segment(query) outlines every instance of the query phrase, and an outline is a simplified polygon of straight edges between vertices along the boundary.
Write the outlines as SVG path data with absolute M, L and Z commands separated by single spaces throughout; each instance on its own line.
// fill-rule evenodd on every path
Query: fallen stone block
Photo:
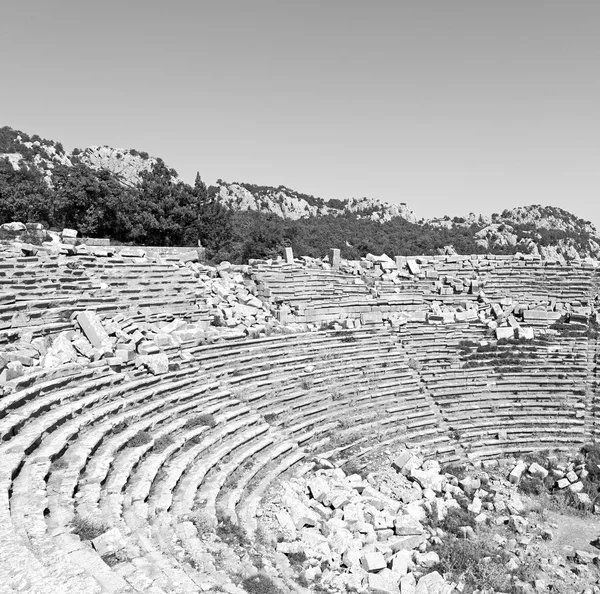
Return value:
M 166 374 L 169 370 L 169 364 L 167 355 L 164 352 L 159 354 L 143 355 L 139 356 L 138 360 L 139 364 L 145 365 L 152 374 L 157 375 Z
M 372 573 L 368 575 L 368 592 L 375 594 L 399 594 L 399 587 L 400 575 L 386 568 L 375 574 Z
M 411 572 L 401 578 L 400 583 L 400 590 L 401 594 L 415 594 L 416 590 L 416 579 L 413 573 Z
M 533 462 L 529 467 L 528 471 L 531 475 L 539 478 L 544 479 L 548 476 L 549 472 L 543 467 L 537 463 Z
M 77 315 L 76 320 L 86 337 L 95 348 L 110 348 L 112 345 L 111 339 L 106 331 L 97 315 L 93 312 L 89 311 L 83 311 Z
M 125 543 L 118 529 L 116 528 L 111 528 L 96 538 L 91 541 L 94 548 L 98 553 L 101 556 L 114 554 L 125 548 Z
M 387 564 L 384 557 L 382 553 L 378 552 L 367 552 L 363 554 L 361 561 L 362 566 L 366 571 L 371 572 L 378 571 L 382 569 L 386 568 Z
M 454 589 L 454 585 L 447 582 L 444 579 L 437 571 L 432 572 L 421 577 L 418 582 L 416 587 L 415 594 L 450 594 Z
M 514 337 L 514 328 L 510 327 L 499 327 L 495 329 L 496 335 L 496 336 L 498 340 L 507 339 L 513 339 Z
M 509 481 L 513 484 L 518 484 L 524 471 L 526 470 L 526 464 L 521 463 L 514 467 L 509 476 Z

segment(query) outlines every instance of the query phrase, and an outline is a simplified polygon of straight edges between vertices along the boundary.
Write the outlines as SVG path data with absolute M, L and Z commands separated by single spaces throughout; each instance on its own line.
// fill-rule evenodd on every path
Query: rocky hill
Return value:
M 219 241 L 237 234 L 239 243 L 247 240 L 251 245 L 221 250 L 221 256 L 230 259 L 246 257 L 267 257 L 282 246 L 291 244 L 306 255 L 324 255 L 324 242 L 336 242 L 341 249 L 355 250 L 346 257 L 364 256 L 368 251 L 400 253 L 407 255 L 445 253 L 522 253 L 538 255 L 548 259 L 600 258 L 600 236 L 593 224 L 559 208 L 537 205 L 520 207 L 490 216 L 472 213 L 464 217 L 443 217 L 418 221 L 414 212 L 405 203 L 389 204 L 372 198 L 326 199 L 299 192 L 282 185 L 275 187 L 219 180 L 208 192 L 202 183 L 200 188 L 210 200 L 231 212 L 233 233 L 222 233 Z M 111 198 L 105 201 L 113 205 L 127 201 L 133 211 L 148 202 L 153 191 L 164 204 L 148 208 L 154 218 L 149 222 L 132 222 L 130 212 L 124 222 L 120 213 L 110 212 L 112 217 L 123 222 L 118 239 L 122 241 L 152 241 L 141 230 L 153 225 L 166 231 L 174 225 L 181 229 L 190 223 L 166 221 L 183 209 L 189 212 L 199 207 L 197 191 L 182 181 L 174 170 L 166 168 L 161 159 L 133 149 L 117 149 L 106 146 L 95 146 L 66 152 L 60 142 L 29 135 L 6 126 L 0 129 L 0 224 L 25 217 L 29 223 L 44 209 L 2 208 L 2 203 L 27 203 L 29 193 L 42 204 L 53 201 L 52 196 L 45 196 L 58 183 L 57 192 L 86 192 L 87 224 L 80 232 L 92 234 L 95 228 L 88 221 L 106 219 L 108 214 L 89 213 L 102 193 L 90 180 L 101 175 L 103 182 L 111 181 Z M 163 188 L 159 191 L 148 186 L 140 193 L 143 172 L 155 174 Z M 267 229 L 260 218 L 273 216 L 281 220 L 277 229 Z M 66 182 L 70 168 L 77 169 L 78 183 Z M 122 187 L 127 200 L 115 200 L 115 188 Z M 208 221 L 200 235 L 206 237 L 213 225 Z M 257 227 L 254 238 L 248 239 L 248 226 Z M 42 222 L 50 226 L 57 223 L 46 217 Z M 158 233 L 153 241 L 164 241 Z M 77 219 L 68 223 L 78 227 Z M 177 237 L 187 236 L 182 230 Z M 178 202 L 180 209 L 172 208 Z
M 223 204 L 235 210 L 247 211 L 251 210 L 276 214 L 281 217 L 295 220 L 301 218 L 316 216 L 354 214 L 359 218 L 367 218 L 374 221 L 385 222 L 395 217 L 401 217 L 410 222 L 416 223 L 417 218 L 412 210 L 404 203 L 393 205 L 368 198 L 351 198 L 345 201 L 333 199 L 327 200 L 298 192 L 284 186 L 273 187 L 256 185 L 245 183 L 229 183 L 218 180 L 219 198 Z

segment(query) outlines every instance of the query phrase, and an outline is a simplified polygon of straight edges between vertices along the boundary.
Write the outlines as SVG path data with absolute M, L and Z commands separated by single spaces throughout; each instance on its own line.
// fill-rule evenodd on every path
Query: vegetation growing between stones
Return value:
M 152 436 L 149 432 L 145 431 L 140 431 L 130 439 L 127 443 L 127 447 L 139 447 L 147 444 L 152 441 Z
M 441 560 L 432 569 L 436 570 L 443 574 L 449 573 L 454 580 L 460 580 L 470 588 L 476 588 L 486 591 L 503 592 L 509 594 L 523 591 L 517 587 L 518 580 L 522 579 L 529 571 L 529 567 L 521 565 L 517 571 L 513 572 L 508 571 L 506 565 L 510 558 L 508 554 L 493 544 L 485 534 L 474 540 L 461 539 L 454 536 L 443 539 L 435 548 Z
M 96 521 L 77 515 L 76 515 L 71 524 L 73 533 L 79 536 L 81 540 L 92 540 L 98 537 L 108 530 L 108 526 Z

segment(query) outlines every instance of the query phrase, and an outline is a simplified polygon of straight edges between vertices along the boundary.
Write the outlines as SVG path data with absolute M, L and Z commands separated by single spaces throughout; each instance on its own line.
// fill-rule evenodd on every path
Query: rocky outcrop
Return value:
M 221 182 L 219 186 L 219 200 L 225 205 L 235 210 L 247 211 L 252 210 L 276 214 L 281 217 L 294 220 L 313 216 L 340 215 L 347 213 L 356 214 L 358 218 L 367 218 L 375 221 L 384 222 L 388 221 L 395 217 L 400 217 L 414 223 L 417 221 L 414 212 L 404 204 L 391 205 L 377 200 L 364 197 L 332 202 L 300 194 L 282 186 L 278 188 L 263 188 L 252 191 L 242 184 Z
M 99 170 L 101 169 L 111 171 L 124 185 L 135 186 L 140 182 L 140 173 L 147 171 L 151 171 L 152 167 L 157 163 L 157 159 L 153 157 L 149 157 L 146 153 L 140 153 L 133 150 L 113 148 L 106 146 L 92 146 L 83 150 L 78 156 L 82 162 L 93 169 Z

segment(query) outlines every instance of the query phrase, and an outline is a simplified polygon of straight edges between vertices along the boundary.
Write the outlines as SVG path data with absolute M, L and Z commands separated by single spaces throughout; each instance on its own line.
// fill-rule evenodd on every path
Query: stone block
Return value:
M 534 329 L 530 327 L 519 327 L 518 332 L 518 337 L 521 339 L 529 340 L 533 340 L 534 338 Z
M 415 594 L 416 590 L 416 580 L 413 573 L 409 573 L 402 577 L 400 581 L 400 590 L 401 594 Z
M 569 485 L 569 490 L 574 493 L 579 493 L 583 490 L 584 486 L 582 482 L 578 481 Z
M 78 234 L 77 230 L 64 228 L 66 229 L 63 229 L 62 234 L 63 239 L 67 238 L 74 239 L 76 238 Z
M 371 572 L 378 571 L 386 568 L 387 564 L 384 557 L 382 553 L 377 551 L 373 552 L 367 552 L 363 553 L 361 561 L 362 566 L 366 571 Z
M 339 268 L 341 261 L 340 254 L 340 250 L 336 248 L 331 248 L 330 251 L 329 258 L 329 262 L 332 268 L 335 269 Z
M 391 569 L 396 573 L 402 576 L 406 575 L 410 566 L 412 562 L 412 551 L 406 550 L 401 550 L 392 555 L 391 562 Z
M 521 463 L 514 467 L 509 476 L 509 481 L 513 484 L 518 484 L 520 480 L 522 475 L 526 468 L 526 464 Z
M 112 344 L 111 340 L 108 334 L 105 330 L 99 318 L 94 312 L 86 310 L 78 314 L 76 319 L 82 331 L 93 346 L 99 349 L 106 348 L 110 348 Z
M 324 478 L 318 476 L 313 478 L 308 481 L 308 487 L 310 491 L 313 498 L 321 503 L 328 499 L 331 493 L 330 487 L 328 483 Z
M 528 471 L 531 475 L 539 478 L 544 479 L 548 476 L 548 471 L 543 467 L 537 463 L 533 462 L 529 467 Z
M 156 354 L 142 355 L 138 359 L 141 364 L 145 365 L 152 374 L 157 375 L 166 374 L 169 370 L 169 364 L 167 355 L 165 353 Z
M 368 592 L 375 594 L 400 594 L 399 584 L 400 576 L 387 568 L 376 574 L 368 574 Z
M 436 571 L 423 575 L 419 580 L 414 594 L 451 594 L 454 590 L 454 585 L 449 583 Z
M 111 528 L 96 538 L 91 541 L 94 548 L 100 556 L 114 554 L 125 548 L 125 543 L 118 529 L 116 528 Z
M 407 259 L 407 265 L 409 270 L 411 274 L 415 275 L 419 275 L 421 271 L 419 264 L 414 260 L 409 259 L 408 261 Z
M 400 536 L 419 535 L 423 534 L 424 530 L 420 522 L 408 515 L 403 515 L 401 516 L 395 517 L 393 523 L 396 535 Z
M 293 249 L 290 247 L 286 247 L 284 253 L 285 251 L 285 260 L 287 264 L 294 264 L 294 260 Z
M 514 338 L 514 328 L 512 327 L 497 327 L 495 333 L 496 331 L 496 336 L 498 340 L 505 339 L 510 339 Z

